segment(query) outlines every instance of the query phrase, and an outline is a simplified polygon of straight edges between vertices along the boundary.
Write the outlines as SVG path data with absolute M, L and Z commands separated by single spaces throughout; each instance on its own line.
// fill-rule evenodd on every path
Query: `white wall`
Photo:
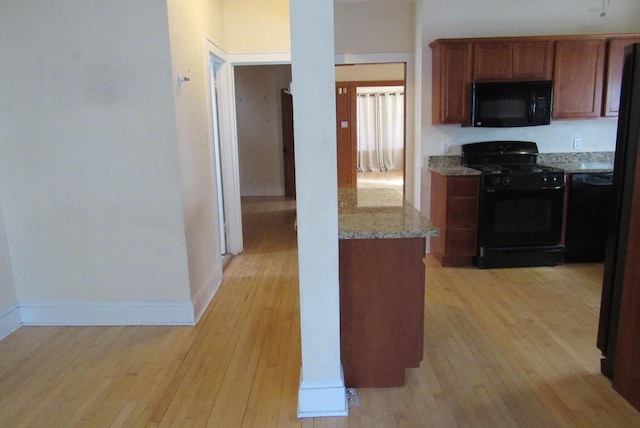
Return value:
M 414 5 L 412 0 L 372 0 L 360 2 L 350 2 L 346 0 L 336 0 L 334 5 L 335 47 L 335 55 L 389 53 L 394 52 L 413 52 L 414 40 Z
M 14 283 L 10 257 L 4 221 L 4 215 L 0 198 L 0 340 L 18 327 L 21 321 L 17 304 L 17 297 Z
M 423 64 L 422 147 L 422 153 L 425 157 L 442 154 L 442 142 L 449 146 L 448 154 L 460 154 L 460 146 L 464 143 L 497 139 L 529 140 L 537 142 L 541 152 L 572 152 L 572 137 L 581 137 L 584 141 L 582 151 L 614 151 L 617 119 L 573 120 L 554 121 L 550 126 L 519 128 L 491 129 L 463 128 L 458 125 L 431 125 L 432 106 L 431 100 L 432 88 L 432 55 L 428 44 L 439 38 L 602 33 L 640 32 L 640 3 L 636 0 L 616 0 L 606 4 L 606 17 L 600 17 L 602 3 L 598 1 L 568 0 L 561 2 L 554 0 L 541 0 L 534 4 L 526 0 L 479 1 L 475 0 L 423 0 L 422 20 L 423 46 Z M 422 177 L 421 211 L 429 213 L 430 184 L 429 175 L 423 166 Z
M 389 63 L 387 64 L 364 64 L 340 65 L 335 67 L 336 82 L 345 81 L 372 81 L 395 80 L 405 80 L 405 65 L 402 63 Z
M 86 323 L 194 322 L 190 299 L 176 135 L 166 4 L 152 0 L 74 1 L 35 1 L 7 0 L 0 3 L 0 75 L 5 76 L 0 84 L 0 185 L 6 232 L 17 294 L 24 322 L 49 323 L 81 322 Z
M 214 168 L 209 106 L 209 58 L 205 42 L 207 38 L 220 46 L 224 42 L 216 39 L 222 32 L 213 25 L 217 20 L 203 13 L 209 3 L 205 0 L 190 1 L 170 0 L 168 4 L 169 26 L 173 82 L 172 87 L 175 100 L 175 121 L 177 129 L 177 142 L 180 164 L 180 181 L 182 185 L 182 199 L 191 294 L 200 314 L 207 304 L 222 280 L 222 260 L 219 236 L 217 193 Z M 188 77 L 189 81 L 178 84 L 177 79 L 178 74 Z M 208 10 L 208 14 L 222 15 L 222 8 Z
M 269 65 L 265 66 L 235 66 L 235 85 L 236 99 L 238 151 L 240 171 L 241 196 L 265 196 L 284 195 L 284 174 L 282 141 L 281 89 L 288 88 L 291 81 L 291 65 Z
M 224 0 L 224 8 L 226 51 L 230 53 L 281 52 L 290 52 L 289 0 Z

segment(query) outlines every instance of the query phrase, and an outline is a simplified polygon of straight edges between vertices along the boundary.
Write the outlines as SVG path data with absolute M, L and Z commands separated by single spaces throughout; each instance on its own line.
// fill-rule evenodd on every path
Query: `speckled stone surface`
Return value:
M 444 176 L 460 176 L 481 175 L 481 172 L 478 170 L 466 167 L 461 166 L 456 166 L 429 167 L 429 170 L 437 173 Z
M 408 202 L 403 199 L 401 194 L 394 190 L 389 189 L 351 188 L 339 190 L 338 199 L 339 231 L 339 239 L 382 239 L 428 237 L 439 235 L 439 229 Z
M 587 152 L 585 153 L 541 153 L 538 157 L 538 164 L 545 165 L 562 169 L 567 173 L 605 173 L 612 172 L 615 154 L 614 152 Z
M 552 162 L 543 164 L 545 165 L 561 169 L 570 174 L 581 173 L 609 173 L 613 171 L 613 162 L 609 163 L 603 162 L 581 162 L 559 163 L 550 163 Z
M 562 169 L 568 173 L 605 173 L 613 171 L 613 165 L 615 152 L 570 152 L 568 153 L 540 153 L 537 158 L 537 163 L 541 165 L 545 165 Z M 445 176 L 480 175 L 479 171 L 469 168 L 461 166 L 461 156 L 429 156 L 428 163 L 429 170 Z
M 569 153 L 540 153 L 537 158 L 537 163 L 540 164 L 547 165 L 551 163 L 609 163 L 613 164 L 615 155 L 615 152 L 571 152 Z
M 462 162 L 461 156 L 457 156 L 430 156 L 428 159 L 428 167 L 433 168 L 445 168 L 450 167 L 461 166 Z

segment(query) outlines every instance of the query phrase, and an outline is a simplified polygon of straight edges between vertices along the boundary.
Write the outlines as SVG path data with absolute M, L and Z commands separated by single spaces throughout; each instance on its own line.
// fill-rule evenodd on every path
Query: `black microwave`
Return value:
M 471 116 L 472 126 L 481 127 L 512 127 L 546 125 L 550 124 L 551 120 L 553 85 L 552 81 L 511 81 L 507 82 L 476 82 L 472 84 Z

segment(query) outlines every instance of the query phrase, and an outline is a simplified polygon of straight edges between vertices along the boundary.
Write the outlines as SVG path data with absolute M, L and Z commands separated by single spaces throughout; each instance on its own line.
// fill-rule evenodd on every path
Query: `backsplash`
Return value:
M 615 152 L 570 152 L 568 153 L 539 153 L 537 160 L 539 164 L 552 163 L 613 163 Z M 440 156 L 428 156 L 428 167 L 432 168 L 434 167 L 438 168 L 460 166 L 461 164 L 461 156 L 449 156 L 444 155 Z

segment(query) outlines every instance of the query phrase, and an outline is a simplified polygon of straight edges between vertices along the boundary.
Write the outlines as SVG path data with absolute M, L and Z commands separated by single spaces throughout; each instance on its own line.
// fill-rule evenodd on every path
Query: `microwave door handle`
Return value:
M 532 95 L 530 100 L 529 119 L 532 123 L 535 117 L 537 106 L 536 99 L 535 95 Z

